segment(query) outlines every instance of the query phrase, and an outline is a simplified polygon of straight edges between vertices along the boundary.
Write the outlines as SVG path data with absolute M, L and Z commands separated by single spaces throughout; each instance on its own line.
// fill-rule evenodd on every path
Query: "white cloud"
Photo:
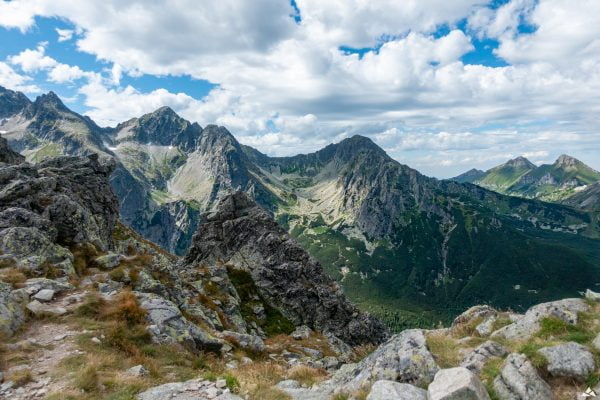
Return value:
M 74 34 L 74 30 L 68 29 L 61 29 L 57 28 L 55 29 L 59 37 L 58 38 L 58 42 L 63 42 L 68 41 L 72 39 Z
M 6 63 L 0 61 L 0 85 L 9 89 L 21 91 L 27 93 L 39 93 L 41 90 L 35 85 L 31 83 L 31 79 L 27 76 L 17 73 L 11 66 Z
M 39 47 L 9 59 L 25 71 L 46 70 L 50 79 L 64 83 L 84 77 L 88 81 L 81 89 L 91 116 L 103 124 L 113 124 L 168 104 L 188 119 L 225 125 L 246 143 L 252 143 L 273 155 L 313 150 L 331 141 L 357 133 L 371 135 L 401 160 L 407 159 L 430 173 L 447 173 L 431 160 L 444 160 L 445 166 L 462 166 L 461 161 L 486 162 L 472 155 L 474 148 L 494 161 L 511 154 L 546 152 L 552 157 L 552 147 L 599 155 L 600 148 L 587 138 L 597 139 L 600 103 L 600 2 L 593 0 L 513 0 L 494 10 L 487 0 L 414 0 L 400 1 L 368 0 L 297 0 L 302 20 L 298 25 L 289 15 L 294 12 L 287 1 L 258 0 L 254 2 L 227 0 L 217 2 L 171 1 L 168 6 L 136 0 L 75 2 L 63 0 L 25 0 L 0 4 L 0 24 L 26 30 L 34 23 L 33 15 L 56 16 L 70 21 L 77 32 L 77 48 L 110 62 L 102 77 L 88 75 L 78 67 L 65 65 L 45 55 Z M 160 89 L 145 93 L 130 87 L 119 87 L 123 74 L 138 75 L 143 73 L 185 75 L 219 84 L 202 100 Z M 464 64 L 460 57 L 472 50 L 475 37 L 499 40 L 496 54 L 511 63 L 506 68 Z M 362 56 L 342 54 L 339 46 L 381 47 Z M 526 35 L 518 31 L 522 23 L 537 27 L 535 32 Z M 455 23 L 468 16 L 468 33 L 457 29 Z M 436 29 L 446 23 L 449 32 L 440 36 Z

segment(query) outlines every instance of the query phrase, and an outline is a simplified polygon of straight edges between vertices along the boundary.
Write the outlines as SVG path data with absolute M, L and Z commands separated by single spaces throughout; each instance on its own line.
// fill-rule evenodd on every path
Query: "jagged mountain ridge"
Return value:
M 491 190 L 510 195 L 531 198 L 536 198 L 546 201 L 562 202 L 575 194 L 587 186 L 600 180 L 600 172 L 596 171 L 582 162 L 570 156 L 563 154 L 552 164 L 545 164 L 537 166 L 524 157 L 518 157 L 503 164 L 481 173 L 472 173 L 473 170 L 453 178 L 453 181 L 473 183 Z
M 236 189 L 243 189 L 274 215 L 305 248 L 323 264 L 329 274 L 341 281 L 352 298 L 366 308 L 376 307 L 380 310 L 426 308 L 454 313 L 464 306 L 484 302 L 520 308 L 547 299 L 570 294 L 591 282 L 599 281 L 594 263 L 600 255 L 582 251 L 580 243 L 562 244 L 563 235 L 597 237 L 599 221 L 585 212 L 537 201 L 504 196 L 478 187 L 429 178 L 394 160 L 366 137 L 355 136 L 311 154 L 288 157 L 269 157 L 238 142 L 225 128 L 210 125 L 202 129 L 182 119 L 165 108 L 101 132 L 105 154 L 111 154 L 119 161 L 111 183 L 119 197 L 124 221 L 146 237 L 166 248 L 182 254 L 188 247 L 201 211 L 209 209 L 224 195 Z M 156 131 L 143 133 L 141 126 L 150 126 Z M 596 239 L 589 239 L 589 246 L 597 245 Z M 160 141 L 163 136 L 173 141 Z M 22 113 L 8 120 L 21 118 Z M 570 268 L 579 272 L 571 275 Z

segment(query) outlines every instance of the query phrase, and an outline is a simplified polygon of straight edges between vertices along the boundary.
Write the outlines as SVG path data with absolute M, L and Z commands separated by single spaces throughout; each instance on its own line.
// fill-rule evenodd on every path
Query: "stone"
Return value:
M 486 341 L 465 356 L 460 365 L 462 367 L 464 367 L 475 373 L 479 373 L 487 362 L 493 357 L 503 357 L 508 353 L 507 349 L 503 346 L 493 341 Z
M 374 383 L 366 400 L 427 400 L 427 391 L 409 384 L 405 384 L 387 380 L 380 380 Z
M 592 343 L 593 348 L 600 351 L 600 332 L 595 338 Z
M 469 370 L 463 367 L 455 367 L 457 368 L 443 369 L 437 372 L 433 381 L 428 388 L 428 400 L 490 400 L 488 393 L 478 377 Z
M 483 322 L 476 326 L 475 331 L 479 336 L 484 337 L 488 336 L 492 333 L 493 327 L 494 324 L 497 318 L 496 316 L 491 316 L 484 320 Z
M 45 289 L 49 290 L 53 290 L 55 294 L 59 294 L 74 289 L 74 286 L 67 282 L 56 280 L 44 278 L 32 278 L 25 281 L 25 288 L 30 295 L 34 294 L 40 291 Z
M 141 377 L 148 376 L 149 372 L 143 365 L 137 365 L 126 370 L 125 373 L 131 376 L 137 377 Z
M 1 385 L 4 381 L 4 375 L 0 370 L 0 383 Z
M 244 400 L 240 397 L 207 384 L 211 383 L 200 379 L 195 379 L 184 382 L 177 382 L 169 383 L 154 387 L 140 393 L 135 397 L 139 400 L 163 400 L 167 399 L 188 400 L 203 400 L 207 399 L 226 400 Z
M 94 343 L 98 345 L 100 345 L 102 343 L 100 339 L 96 337 L 92 337 L 91 340 Z
M 12 290 L 12 286 L 10 284 L 0 281 L 0 332 L 8 336 L 12 336 L 25 321 L 26 317 L 25 310 L 25 306 L 29 299 L 27 293 L 22 290 Z
M 266 351 L 266 347 L 263 340 L 259 336 L 239 333 L 231 331 L 224 331 L 220 333 L 221 338 L 229 339 L 233 343 L 243 349 L 246 349 L 255 352 L 262 352 Z
M 319 359 L 323 357 L 323 353 L 321 351 L 314 349 L 306 347 L 302 347 L 301 350 L 310 357 L 314 359 Z
M 100 268 L 107 270 L 111 270 L 115 268 L 120 264 L 124 257 L 124 256 L 120 254 L 111 253 L 95 258 L 94 261 Z
M 537 371 L 525 355 L 516 353 L 511 353 L 506 359 L 499 376 L 495 379 L 493 385 L 497 395 L 500 400 L 545 400 L 552 399 L 553 395 L 550 387 L 539 375 Z
M 55 293 L 55 291 L 51 289 L 42 289 L 33 296 L 34 299 L 43 302 L 47 302 L 51 301 L 54 297 Z
M 582 299 L 572 298 L 539 304 L 530 308 L 521 319 L 498 330 L 491 335 L 492 338 L 501 337 L 511 340 L 526 340 L 531 338 L 540 328 L 539 322 L 546 317 L 554 317 L 570 324 L 576 324 L 578 320 L 578 313 L 588 311 L 589 307 Z
M 465 311 L 454 319 L 451 328 L 454 328 L 459 325 L 467 324 L 474 320 L 479 318 L 483 319 L 497 315 L 497 311 L 491 307 L 486 305 L 478 305 L 470 308 Z
M 66 314 L 67 310 L 65 308 L 58 306 L 54 306 L 43 304 L 36 300 L 31 301 L 33 302 L 28 303 L 26 307 L 30 311 L 35 315 L 40 315 L 49 314 L 59 316 Z
M 290 336 L 291 336 L 296 340 L 308 339 L 309 338 L 311 333 L 311 329 L 307 326 L 303 325 L 298 327 L 292 332 Z
M 426 385 L 430 383 L 439 369 L 426 344 L 426 339 L 421 329 L 410 329 L 393 336 L 385 343 L 379 346 L 374 352 L 358 363 L 338 370 L 327 383 L 332 389 L 342 388 L 350 392 L 358 390 L 362 387 L 378 380 L 389 380 L 412 384 L 417 386 Z
M 215 383 L 215 386 L 220 389 L 224 389 L 227 386 L 226 381 L 225 379 L 217 379 Z
M 190 350 L 195 351 L 200 351 L 219 352 L 222 346 L 221 342 L 194 324 L 190 322 L 182 315 L 180 310 L 173 302 L 155 294 L 147 293 L 134 292 L 140 304 L 148 313 L 147 317 L 150 324 L 154 327 L 149 330 L 153 335 L 154 340 L 159 343 L 179 343 Z
M 573 342 L 569 342 L 541 349 L 537 351 L 546 358 L 548 362 L 547 369 L 552 376 L 572 378 L 581 382 L 585 381 L 589 374 L 595 370 L 596 367 L 593 354 L 580 344 Z
M 585 298 L 594 301 L 600 301 L 600 293 L 595 292 L 589 289 L 587 289 L 585 293 Z

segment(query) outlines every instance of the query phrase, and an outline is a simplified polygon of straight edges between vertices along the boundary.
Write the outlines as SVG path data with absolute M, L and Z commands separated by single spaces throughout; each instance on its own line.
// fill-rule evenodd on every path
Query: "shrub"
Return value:
M 129 290 L 123 290 L 114 301 L 110 303 L 105 312 L 105 318 L 124 322 L 130 326 L 132 326 L 145 323 L 147 314 L 145 310 L 140 306 L 134 294 Z
M 97 390 L 99 386 L 99 380 L 97 371 L 95 366 L 89 366 L 82 371 L 76 376 L 75 381 L 75 386 L 79 389 L 85 392 L 93 392 Z

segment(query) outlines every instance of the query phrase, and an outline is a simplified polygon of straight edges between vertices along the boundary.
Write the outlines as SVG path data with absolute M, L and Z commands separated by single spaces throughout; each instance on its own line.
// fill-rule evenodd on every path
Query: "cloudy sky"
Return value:
M 224 125 L 241 141 L 271 155 L 287 155 L 312 151 L 355 134 L 368 135 L 396 159 L 434 177 L 450 177 L 472 167 L 487 168 L 522 154 L 537 163 L 551 162 L 561 153 L 571 154 L 600 170 L 600 1 L 596 0 L 231 0 L 85 0 L 0 0 L 0 85 L 25 92 L 31 98 L 53 89 L 69 107 L 107 127 L 167 104 L 188 120 Z

